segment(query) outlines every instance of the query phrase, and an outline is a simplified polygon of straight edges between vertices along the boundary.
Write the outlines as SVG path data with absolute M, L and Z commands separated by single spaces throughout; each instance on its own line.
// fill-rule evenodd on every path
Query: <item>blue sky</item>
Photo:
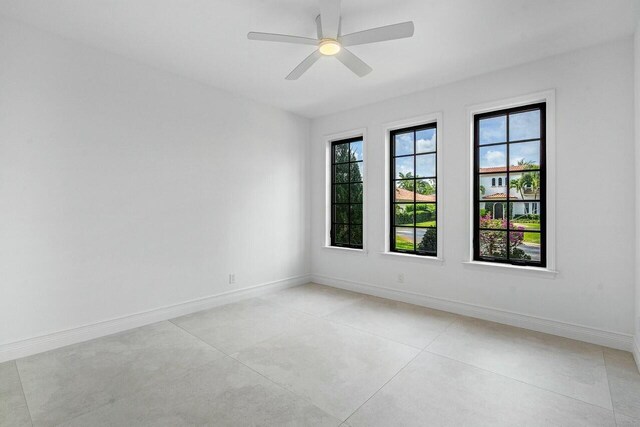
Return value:
M 509 115 L 509 141 L 527 139 L 540 138 L 540 110 Z M 479 120 L 479 144 L 481 145 L 505 142 L 507 138 L 506 116 L 501 116 Z M 540 152 L 540 145 L 538 141 L 534 142 L 511 144 L 509 164 L 514 165 L 523 160 L 539 164 Z M 505 144 L 487 147 L 480 147 L 480 167 L 503 167 L 507 164 Z

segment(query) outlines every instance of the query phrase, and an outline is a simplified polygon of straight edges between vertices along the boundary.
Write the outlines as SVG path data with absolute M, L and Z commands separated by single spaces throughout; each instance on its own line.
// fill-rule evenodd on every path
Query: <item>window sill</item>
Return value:
M 343 247 L 325 245 L 321 248 L 326 250 L 333 251 L 348 253 L 353 253 L 351 254 L 366 256 L 369 252 L 365 249 L 359 249 Z
M 491 270 L 496 271 L 501 270 L 505 272 L 521 273 L 527 275 L 542 277 L 553 279 L 558 275 L 558 271 L 546 268 L 526 266 L 519 266 L 507 264 L 477 261 L 464 261 L 463 264 L 467 267 L 474 269 L 487 270 Z
M 442 258 L 429 256 L 425 256 L 386 251 L 387 252 L 381 252 L 380 254 L 386 257 L 394 258 L 409 261 L 420 262 L 424 262 L 439 265 L 443 265 L 444 261 Z

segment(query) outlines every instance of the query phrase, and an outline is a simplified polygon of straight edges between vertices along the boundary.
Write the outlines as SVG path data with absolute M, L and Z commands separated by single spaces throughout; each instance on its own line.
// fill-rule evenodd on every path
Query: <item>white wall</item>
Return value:
M 306 178 L 305 167 L 309 121 L 155 69 L 2 19 L 0 23 L 0 345 L 211 295 L 308 273 Z M 230 272 L 235 272 L 237 285 L 227 284 Z
M 317 279 L 329 283 L 356 282 L 552 320 L 621 334 L 630 347 L 634 312 L 634 178 L 633 71 L 633 44 L 630 38 L 501 71 L 318 119 L 312 121 L 310 154 L 312 161 L 312 272 Z M 556 89 L 557 171 L 557 276 L 553 279 L 499 269 L 479 269 L 462 264 L 467 259 L 468 231 L 467 223 L 469 166 L 466 106 L 548 90 Z M 383 255 L 386 229 L 384 225 L 385 181 L 383 124 L 436 112 L 443 112 L 441 184 L 444 192 L 441 206 L 444 210 L 444 265 Z M 324 136 L 357 128 L 367 128 L 366 152 L 368 199 L 367 256 L 323 248 L 325 200 Z M 404 284 L 397 283 L 399 273 L 404 273 Z

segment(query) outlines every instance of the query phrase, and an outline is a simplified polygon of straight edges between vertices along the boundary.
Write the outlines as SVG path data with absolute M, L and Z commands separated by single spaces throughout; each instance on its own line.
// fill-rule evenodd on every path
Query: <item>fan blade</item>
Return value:
M 371 72 L 372 68 L 364 62 L 351 52 L 344 48 L 342 48 L 339 53 L 335 55 L 336 58 L 357 75 L 360 77 L 363 77 Z
M 317 36 L 320 41 L 323 37 L 322 32 L 322 28 L 321 17 L 319 14 L 316 18 Z
M 318 40 L 310 38 L 304 37 L 295 36 L 270 33 L 254 32 L 250 32 L 246 35 L 248 39 L 253 40 L 289 43 L 311 45 L 318 45 Z
M 380 27 L 353 33 L 341 37 L 340 42 L 342 46 L 352 46 L 378 42 L 403 38 L 412 37 L 414 33 L 414 25 L 412 21 Z
M 340 0 L 320 0 L 321 20 L 323 37 L 326 38 L 337 39 L 338 35 L 340 19 Z
M 316 50 L 302 61 L 286 78 L 288 80 L 296 80 L 314 64 L 322 55 L 318 50 Z

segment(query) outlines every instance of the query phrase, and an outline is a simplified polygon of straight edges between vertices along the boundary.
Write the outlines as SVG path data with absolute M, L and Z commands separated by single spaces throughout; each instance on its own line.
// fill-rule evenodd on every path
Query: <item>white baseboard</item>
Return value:
M 628 351 L 633 351 L 634 339 L 632 335 L 614 332 L 523 314 L 457 301 L 363 283 L 316 274 L 312 274 L 311 278 L 313 282 L 334 287 L 398 301 L 404 302 L 467 316 L 509 325 L 568 338 Z M 639 355 L 636 347 L 637 361 Z
M 633 352 L 635 360 L 637 366 L 639 371 L 640 371 L 640 336 L 636 336 L 633 343 L 633 348 L 634 346 Z
M 183 302 L 174 305 L 162 307 L 117 318 L 99 322 L 28 339 L 0 345 L 0 363 L 77 343 L 169 319 L 248 298 L 258 296 L 264 293 L 304 284 L 310 281 L 310 275 L 301 275 L 236 290 Z

